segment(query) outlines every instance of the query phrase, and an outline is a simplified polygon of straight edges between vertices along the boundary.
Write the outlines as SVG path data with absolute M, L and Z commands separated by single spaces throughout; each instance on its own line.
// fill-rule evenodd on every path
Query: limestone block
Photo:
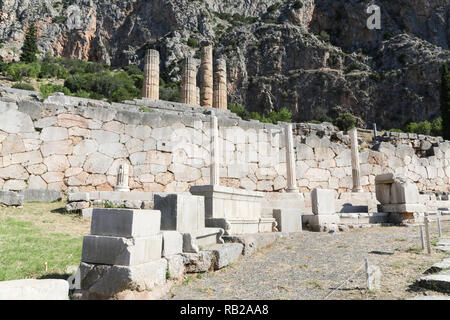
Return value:
M 302 223 L 304 224 L 308 224 L 314 228 L 314 226 L 321 226 L 340 223 L 340 219 L 339 215 L 335 214 L 331 214 L 329 215 L 303 215 L 302 218 Z
M 273 209 L 273 216 L 277 223 L 277 227 L 278 231 L 283 232 L 302 232 L 302 217 L 301 213 L 299 209 L 289 209 L 283 208 L 285 209 Z
M 42 156 L 47 157 L 51 155 L 67 155 L 72 154 L 73 151 L 72 140 L 61 140 L 59 141 L 49 141 L 45 142 L 41 145 L 40 150 L 42 152 Z
M 170 256 L 179 254 L 183 252 L 183 238 L 182 234 L 176 231 L 164 231 L 162 232 L 163 238 L 163 246 L 162 253 L 163 257 L 168 257 Z
M 26 151 L 25 146 L 23 140 L 20 136 L 16 135 L 10 135 L 6 137 L 6 138 L 2 143 L 2 148 L 0 149 L 1 153 L 1 155 L 6 156 L 12 154 L 24 152 Z
M 213 268 L 213 253 L 210 251 L 201 251 L 198 253 L 183 253 L 182 256 L 184 260 L 185 268 L 186 273 L 194 273 L 207 272 Z
M 175 179 L 176 181 L 185 182 L 191 182 L 197 180 L 201 178 L 201 171 L 198 169 L 187 166 L 183 164 L 171 164 L 168 169 L 171 172 L 175 175 Z
M 80 265 L 81 287 L 84 299 L 109 299 L 113 298 L 119 293 L 126 290 L 137 291 L 141 292 L 145 290 L 151 290 L 156 286 L 163 285 L 166 281 L 167 259 L 158 259 L 158 260 L 134 266 L 101 265 L 95 264 L 91 264 L 82 262 Z
M 244 246 L 240 243 L 228 243 L 224 244 L 218 244 L 212 247 L 206 249 L 205 251 L 212 251 L 214 258 L 214 270 L 218 270 L 230 265 L 236 262 L 242 254 Z
M 18 164 L 29 165 L 38 164 L 42 162 L 42 159 L 41 152 L 37 150 L 35 151 L 26 152 L 22 153 L 18 153 L 12 154 L 11 160 L 11 164 Z
M 314 215 L 330 215 L 335 214 L 335 201 L 334 190 L 318 189 L 314 189 L 311 194 L 312 208 Z
M 162 234 L 155 235 L 141 238 L 132 238 L 112 237 L 89 235 L 84 237 L 82 253 L 82 262 L 101 264 L 132 266 L 157 260 L 161 258 L 162 248 Z M 95 210 L 92 214 L 94 219 Z
M 375 185 L 376 189 L 376 196 L 378 201 L 382 204 L 387 204 L 391 203 L 391 185 L 389 184 L 377 184 Z
M 28 178 L 28 174 L 26 170 L 24 169 L 22 165 L 11 165 L 9 166 L 4 168 L 0 168 L 0 178 L 9 179 L 26 179 Z
M 154 199 L 154 210 L 161 210 L 161 230 L 168 230 L 177 231 L 183 233 L 195 231 L 205 228 L 205 203 L 203 197 L 186 194 L 171 194 L 167 195 L 163 194 L 155 194 Z
M 0 191 L 0 204 L 3 204 L 7 206 L 20 206 L 22 205 L 24 200 L 24 196 L 12 191 Z
M 47 203 L 58 201 L 62 199 L 62 193 L 56 190 L 51 190 L 33 189 L 29 188 L 31 189 L 26 189 L 21 191 L 20 194 L 24 196 L 24 202 L 49 202 Z
M 22 279 L 24 280 L 2 281 L 0 283 L 0 300 L 69 300 L 69 284 L 66 280 L 54 279 Z
M 91 235 L 120 237 L 129 238 L 134 237 L 134 238 L 150 236 L 154 235 L 160 232 L 161 215 L 160 211 L 154 210 L 138 210 L 116 209 L 94 209 L 93 212 L 91 227 Z
M 63 172 L 70 167 L 70 163 L 65 155 L 53 155 L 44 159 L 43 163 L 47 166 L 47 170 L 50 172 Z
M 110 121 L 105 123 L 104 123 L 102 127 L 102 130 L 109 131 L 119 134 L 122 134 L 124 131 L 124 124 L 121 123 L 117 121 Z
M 27 183 L 25 181 L 21 180 L 9 180 L 4 183 L 3 188 L 4 190 L 19 191 L 24 189 L 27 187 Z
M 419 203 L 419 192 L 417 186 L 414 184 L 409 182 L 401 183 L 397 182 L 391 185 L 391 204 L 415 204 Z
M 88 156 L 85 163 L 83 167 L 86 172 L 93 173 L 104 174 L 107 172 L 113 161 L 113 158 L 107 156 L 103 154 L 97 152 Z
M 47 189 L 47 184 L 40 176 L 30 175 L 29 180 L 28 187 L 31 189 L 40 190 L 38 189 L 43 190 Z
M 0 130 L 9 133 L 33 132 L 34 128 L 33 123 L 30 116 L 17 110 L 17 105 L 0 101 Z
M 95 153 L 98 149 L 98 145 L 96 141 L 87 139 L 82 141 L 73 148 L 73 154 L 76 156 L 86 156 Z
M 47 127 L 42 130 L 41 134 L 40 139 L 44 141 L 52 141 L 67 140 L 69 136 L 68 135 L 68 131 L 66 128 L 54 127 Z
M 105 144 L 100 144 L 99 149 L 98 151 L 110 157 L 115 159 L 120 158 L 127 158 L 129 154 L 126 148 L 123 144 L 119 143 L 103 143 Z
M 46 127 L 50 127 L 56 124 L 57 122 L 57 118 L 54 116 L 50 116 L 52 117 L 46 117 L 39 119 L 38 120 L 34 122 L 34 127 L 37 129 L 42 129 Z
M 66 128 L 76 127 L 83 128 L 88 128 L 88 124 L 87 119 L 84 118 L 80 116 L 72 114 L 61 114 L 57 116 L 57 122 L 58 126 Z
M 90 203 L 85 201 L 81 201 L 79 202 L 72 202 L 67 204 L 66 207 L 65 207 L 67 211 L 71 212 L 72 211 L 76 211 L 86 209 L 90 207 Z
M 91 133 L 92 138 L 97 141 L 97 143 L 101 144 L 104 143 L 115 143 L 119 142 L 120 138 L 119 134 L 116 134 L 116 133 L 103 130 L 92 130 Z
M 168 276 L 169 274 L 171 279 L 178 279 L 182 277 L 185 271 L 184 260 L 183 256 L 182 256 L 178 254 L 174 255 L 168 256 L 165 257 L 168 263 Z

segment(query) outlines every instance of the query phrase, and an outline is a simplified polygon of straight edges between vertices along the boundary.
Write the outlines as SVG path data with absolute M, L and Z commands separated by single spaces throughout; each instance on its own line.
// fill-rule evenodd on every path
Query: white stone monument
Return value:
M 352 192 L 363 192 L 363 190 L 361 184 L 361 174 L 359 154 L 359 150 L 357 130 L 356 128 L 353 129 L 349 131 L 349 132 L 351 143 L 351 151 L 352 169 L 353 187 Z

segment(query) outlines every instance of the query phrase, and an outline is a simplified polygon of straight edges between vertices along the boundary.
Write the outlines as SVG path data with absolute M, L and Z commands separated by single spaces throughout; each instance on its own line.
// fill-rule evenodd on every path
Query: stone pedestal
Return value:
M 302 232 L 302 216 L 297 209 L 273 209 L 273 215 L 277 223 L 277 227 L 278 231 L 291 233 L 292 232 Z
M 213 107 L 220 109 L 227 110 L 227 80 L 226 61 L 223 59 L 218 59 L 215 64 L 214 81 L 214 102 Z
M 376 195 L 380 204 L 378 209 L 382 212 L 390 213 L 390 220 L 395 223 L 410 222 L 416 222 L 416 217 L 426 212 L 425 206 L 420 203 L 419 191 L 416 185 L 408 181 L 406 177 L 401 176 L 390 173 L 379 175 L 375 178 L 376 190 Z
M 226 235 L 242 234 L 247 233 L 270 232 L 276 230 L 276 221 L 271 215 L 263 216 L 261 204 L 264 194 L 262 193 L 220 186 L 209 185 L 207 186 L 192 186 L 190 192 L 195 195 L 205 196 L 205 208 L 206 226 L 223 228 Z
M 213 49 L 212 45 L 204 45 L 201 50 L 201 56 L 200 79 L 200 105 L 207 107 L 213 107 Z
M 145 57 L 144 70 L 144 79 L 142 91 L 142 97 L 149 99 L 159 100 L 159 74 L 160 56 L 158 51 L 154 50 L 147 50 Z
M 353 187 L 352 191 L 355 192 L 363 192 L 363 190 L 361 184 L 361 174 L 359 154 L 359 146 L 358 141 L 357 130 L 356 128 L 349 131 L 350 138 L 351 142 L 351 151 L 352 169 Z
M 324 229 L 323 227 L 337 224 L 340 222 L 340 218 L 338 214 L 336 214 L 335 207 L 335 199 L 334 190 L 318 189 L 314 189 L 311 194 L 312 207 L 313 215 L 306 215 L 302 216 L 302 220 L 304 224 L 309 225 L 309 228 L 315 231 L 320 231 Z
M 92 215 L 91 230 L 90 235 L 84 237 L 81 262 L 80 266 L 81 292 L 82 299 L 109 299 L 123 291 L 130 290 L 140 291 L 149 290 L 155 285 L 164 283 L 167 266 L 167 260 L 161 259 L 162 253 L 162 234 L 160 230 L 161 212 L 153 210 L 100 209 L 94 209 Z
M 205 247 L 219 243 L 223 243 L 222 236 L 224 233 L 223 229 L 215 227 L 209 228 L 205 227 L 205 202 L 204 197 L 187 194 L 155 194 L 154 199 L 154 208 L 161 211 L 161 230 L 170 230 L 179 232 L 183 238 L 183 252 L 192 253 L 198 253 L 201 247 Z
M 195 60 L 191 57 L 187 57 L 184 61 L 184 64 L 182 72 L 182 78 L 180 96 L 180 102 L 186 104 L 197 105 L 197 87 L 196 83 L 197 67 Z

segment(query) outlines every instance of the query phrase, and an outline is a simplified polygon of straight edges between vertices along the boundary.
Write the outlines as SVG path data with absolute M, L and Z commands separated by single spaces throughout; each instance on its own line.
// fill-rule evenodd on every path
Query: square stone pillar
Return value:
M 357 129 L 355 128 L 349 131 L 349 132 L 351 143 L 351 151 L 352 169 L 353 187 L 352 192 L 363 192 L 363 190 L 361 184 L 361 174 L 359 154 L 359 147 L 358 142 Z

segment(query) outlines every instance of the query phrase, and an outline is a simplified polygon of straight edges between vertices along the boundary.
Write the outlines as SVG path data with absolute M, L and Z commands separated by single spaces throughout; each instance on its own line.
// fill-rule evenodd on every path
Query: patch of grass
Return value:
M 337 248 L 349 248 L 349 245 L 338 245 Z
M 415 247 L 411 247 L 407 249 L 406 252 L 411 253 L 419 254 L 422 253 L 422 249 L 420 248 Z
M 183 280 L 183 285 L 186 286 L 194 279 L 190 274 L 189 277 L 188 275 L 184 281 Z
M 306 281 L 306 284 L 314 288 L 318 289 L 322 289 L 323 287 L 321 283 L 319 282 L 321 281 L 313 280 L 309 280 L 311 281 Z
M 403 238 L 402 238 L 398 238 L 393 240 L 396 242 L 404 242 L 408 240 Z
M 65 233 L 56 233 L 48 232 L 31 221 L 24 221 L 6 215 L 6 213 L 0 214 L 0 281 L 31 278 L 64 278 L 70 276 L 65 273 L 67 266 L 72 265 L 78 265 L 81 258 L 82 240 L 82 236 L 75 237 Z M 44 267 L 47 263 L 48 268 Z

